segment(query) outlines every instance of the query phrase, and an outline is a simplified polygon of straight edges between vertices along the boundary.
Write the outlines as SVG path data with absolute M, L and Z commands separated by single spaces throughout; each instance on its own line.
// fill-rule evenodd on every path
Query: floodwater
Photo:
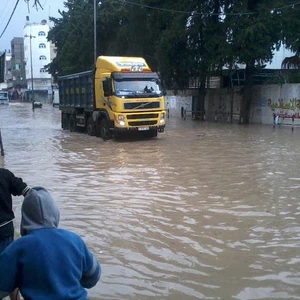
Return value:
M 0 126 L 6 156 L 0 159 L 1 165 L 10 169 L 32 186 L 44 186 L 50 190 L 57 200 L 61 211 L 61 227 L 72 230 L 81 235 L 102 265 L 103 271 L 101 280 L 89 293 L 91 299 L 184 299 L 300 299 L 300 176 L 299 172 L 300 128 L 278 127 L 253 125 L 241 126 L 234 124 L 202 123 L 170 116 L 165 133 L 156 138 L 147 140 L 112 140 L 106 141 L 80 133 L 71 133 L 60 128 L 60 111 L 50 105 L 33 111 L 30 104 L 12 104 L 0 107 Z M 16 233 L 20 219 L 21 197 L 16 197 L 14 201 Z

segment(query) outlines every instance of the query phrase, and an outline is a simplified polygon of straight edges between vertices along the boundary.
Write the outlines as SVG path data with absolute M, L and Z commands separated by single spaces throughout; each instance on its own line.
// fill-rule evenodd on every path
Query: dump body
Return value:
M 138 131 L 142 131 L 150 137 L 164 131 L 166 114 L 164 98 L 160 84 L 160 79 L 157 73 L 152 72 L 143 58 L 135 57 L 113 57 L 102 56 L 98 57 L 95 70 L 59 77 L 59 96 L 60 102 L 59 106 L 62 113 L 62 128 L 74 131 L 82 127 L 88 134 L 102 136 L 104 139 L 114 135 L 122 134 L 122 132 L 133 130 Z

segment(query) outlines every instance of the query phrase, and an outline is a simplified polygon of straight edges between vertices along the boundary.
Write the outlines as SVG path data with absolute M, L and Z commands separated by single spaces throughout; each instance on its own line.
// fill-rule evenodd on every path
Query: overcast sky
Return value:
M 14 14 L 6 30 L 0 40 L 0 52 L 11 48 L 10 45 L 11 40 L 15 37 L 23 37 L 23 27 L 26 21 L 26 16 L 29 16 L 31 22 L 39 23 L 41 20 L 45 19 L 48 21 L 49 16 L 59 17 L 58 9 L 62 10 L 66 10 L 63 4 L 64 0 L 39 0 L 44 9 L 43 10 L 39 8 L 37 11 L 35 7 L 32 7 L 34 0 L 29 0 L 29 13 L 27 4 L 24 0 L 20 0 Z M 13 10 L 17 0 L 0 0 L 0 35 L 1 35 L 8 21 Z

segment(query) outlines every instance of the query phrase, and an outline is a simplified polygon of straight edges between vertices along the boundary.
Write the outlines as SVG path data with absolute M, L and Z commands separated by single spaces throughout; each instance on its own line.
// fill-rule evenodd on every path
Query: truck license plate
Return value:
M 140 127 L 139 126 L 138 131 L 145 131 L 149 130 L 149 127 Z

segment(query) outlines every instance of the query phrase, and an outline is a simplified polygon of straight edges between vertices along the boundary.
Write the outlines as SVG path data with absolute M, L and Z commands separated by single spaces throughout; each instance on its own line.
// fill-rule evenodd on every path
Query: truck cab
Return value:
M 95 85 L 96 107 L 107 114 L 110 121 L 110 128 L 114 127 L 114 132 L 119 133 L 130 130 L 144 131 L 150 136 L 156 136 L 158 132 L 163 132 L 165 127 L 165 122 L 166 116 L 164 98 L 158 74 L 151 71 L 145 60 L 139 57 L 111 57 L 101 56 L 97 59 L 95 78 Z

